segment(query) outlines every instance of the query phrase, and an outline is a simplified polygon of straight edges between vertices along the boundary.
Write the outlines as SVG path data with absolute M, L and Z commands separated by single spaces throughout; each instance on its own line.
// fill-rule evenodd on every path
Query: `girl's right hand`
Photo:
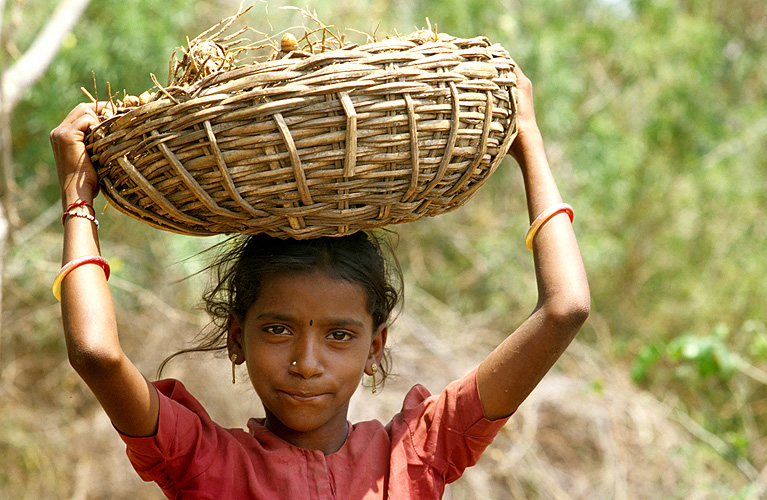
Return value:
M 73 109 L 60 125 L 51 132 L 50 138 L 56 164 L 61 191 L 62 203 L 64 207 L 75 201 L 86 201 L 90 203 L 98 193 L 98 178 L 94 167 L 85 148 L 85 136 L 90 128 L 100 124 L 96 112 L 97 103 L 83 103 Z
M 125 354 L 120 345 L 114 308 L 104 272 L 97 266 L 82 266 L 72 271 L 62 284 L 62 315 L 65 338 L 70 363 L 92 391 L 117 429 L 130 436 L 149 436 L 156 432 L 159 412 L 159 401 L 157 392 Z M 78 201 L 92 202 L 99 190 L 97 174 L 86 150 L 84 139 L 90 128 L 99 124 L 97 106 L 102 107 L 104 103 L 79 104 L 50 135 L 60 184 L 63 207 Z M 91 222 L 77 218 L 68 218 L 64 228 L 63 263 L 69 262 L 78 257 L 100 254 L 97 232 Z

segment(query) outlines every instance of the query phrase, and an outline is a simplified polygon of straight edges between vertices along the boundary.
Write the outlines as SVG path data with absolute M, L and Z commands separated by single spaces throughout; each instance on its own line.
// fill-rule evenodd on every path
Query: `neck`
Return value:
M 349 426 L 346 420 L 340 421 L 334 425 L 326 425 L 319 429 L 311 431 L 297 431 L 286 426 L 267 409 L 265 409 L 266 416 L 264 424 L 267 429 L 280 438 L 297 447 L 304 449 L 321 451 L 325 455 L 329 455 L 339 450 L 345 442 L 349 431 Z

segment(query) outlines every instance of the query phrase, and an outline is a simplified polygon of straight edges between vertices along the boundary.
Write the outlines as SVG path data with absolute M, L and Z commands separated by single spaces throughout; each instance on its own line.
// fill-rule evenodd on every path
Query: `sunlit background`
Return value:
M 755 499 L 767 497 L 767 213 L 767 4 L 762 0 L 545 0 L 311 1 L 299 4 L 354 40 L 407 33 L 429 25 L 458 37 L 484 35 L 505 47 L 534 83 L 537 114 L 552 167 L 565 200 L 576 208 L 575 224 L 592 289 L 592 315 L 575 342 L 478 463 L 447 491 L 445 498 L 550 499 Z M 172 51 L 239 7 L 239 2 L 190 0 L 1 0 L 0 67 L 3 76 L 0 265 L 2 272 L 2 320 L 0 332 L 0 499 L 164 499 L 155 485 L 146 485 L 132 472 L 117 434 L 66 360 L 58 305 L 49 290 L 61 255 L 60 201 L 48 134 L 78 102 L 88 99 L 80 87 L 105 98 L 108 88 L 138 94 L 154 86 L 150 74 L 165 82 Z M 434 392 L 472 368 L 534 309 L 536 294 L 531 255 L 524 245 L 527 217 L 520 174 L 508 158 L 477 196 L 457 212 L 393 228 L 399 233 L 398 254 L 406 275 L 406 305 L 390 332 L 396 376 L 375 398 L 363 390 L 355 397 L 352 418 L 389 420 L 412 383 L 421 382 Z M 122 343 L 127 353 L 150 379 L 165 356 L 186 346 L 207 321 L 197 307 L 206 276 L 196 274 L 207 262 L 202 251 L 219 239 L 180 236 L 152 229 L 110 208 L 100 217 L 102 249 L 114 269 L 110 283 L 118 310 Z M 181 378 L 221 425 L 239 427 L 262 412 L 243 372 L 233 388 L 226 360 L 191 355 L 172 362 L 165 374 Z M 290 29 L 298 35 L 309 22 L 284 1 L 258 2 L 242 21 L 266 38 Z M 58 5 L 78 4 L 86 7 L 65 36 L 36 44 Z M 14 85 L 30 73 L 19 69 L 24 54 L 34 54 L 29 67 L 42 66 L 45 72 L 16 92 Z

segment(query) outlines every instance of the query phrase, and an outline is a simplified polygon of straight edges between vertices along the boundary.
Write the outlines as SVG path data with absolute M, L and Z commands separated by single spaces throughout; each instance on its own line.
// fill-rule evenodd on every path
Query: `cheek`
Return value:
M 246 346 L 244 350 L 249 372 L 255 377 L 263 378 L 266 375 L 274 373 L 282 364 L 285 369 L 289 362 L 282 359 L 283 357 L 279 350 L 270 349 L 268 345 L 260 345 L 256 342 L 250 341 Z
M 251 365 L 252 364 L 254 368 L 273 366 L 280 363 L 281 359 L 285 357 L 285 353 L 280 349 L 276 349 L 268 344 L 260 344 L 253 342 L 246 347 L 246 357 Z
M 346 357 L 345 359 L 341 359 L 333 360 L 330 366 L 334 366 L 337 373 L 341 374 L 346 379 L 352 381 L 356 379 L 361 380 L 363 377 L 367 359 L 367 351 L 364 353 L 357 353 L 353 356 Z

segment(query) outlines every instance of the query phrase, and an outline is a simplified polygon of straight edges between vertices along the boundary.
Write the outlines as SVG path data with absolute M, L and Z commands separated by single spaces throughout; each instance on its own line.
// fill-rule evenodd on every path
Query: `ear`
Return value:
M 228 356 L 230 359 L 233 354 L 237 355 L 236 364 L 240 364 L 245 361 L 243 345 L 243 335 L 241 321 L 231 314 L 230 315 L 227 321 L 227 340 Z
M 388 327 L 386 323 L 382 323 L 373 334 L 369 354 L 365 368 L 365 373 L 368 375 L 372 375 L 372 371 L 371 367 L 373 363 L 380 364 L 381 360 L 383 356 L 388 334 Z

